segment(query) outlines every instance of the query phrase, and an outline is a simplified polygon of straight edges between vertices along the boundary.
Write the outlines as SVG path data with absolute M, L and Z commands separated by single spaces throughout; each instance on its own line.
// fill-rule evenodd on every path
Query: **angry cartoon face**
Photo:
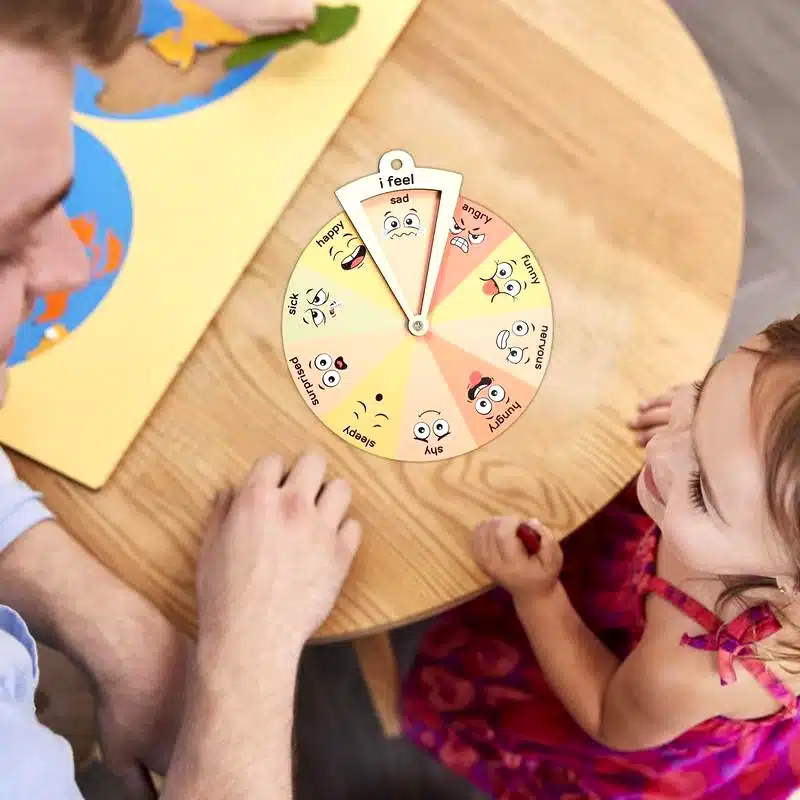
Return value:
M 442 412 L 430 409 L 419 414 L 419 421 L 415 423 L 413 433 L 415 440 L 426 443 L 430 443 L 430 437 L 434 436 L 438 442 L 450 435 L 450 425 L 448 421 L 440 416 Z
M 515 300 L 527 287 L 527 281 L 513 277 L 516 264 L 514 260 L 497 262 L 494 274 L 488 278 L 480 278 L 484 282 L 483 293 L 491 297 L 492 303 L 502 294 Z
M 304 312 L 302 316 L 303 322 L 307 325 L 312 325 L 318 328 L 328 323 L 328 321 L 336 316 L 336 311 L 342 304 L 331 298 L 329 292 L 323 288 L 306 290 L 305 299 L 308 307 Z
M 504 329 L 499 332 L 496 338 L 496 344 L 497 348 L 506 353 L 506 360 L 512 364 L 528 364 L 532 358 L 528 354 L 528 347 L 512 341 L 512 335 L 521 338 L 526 337 L 531 333 L 535 331 L 535 326 L 522 320 L 515 321 L 510 329 Z
M 340 356 L 334 359 L 328 353 L 322 353 L 317 355 L 313 361 L 309 363 L 309 369 L 316 369 L 320 374 L 318 386 L 323 390 L 334 388 L 339 385 L 342 379 L 342 372 L 348 368 L 344 359 Z
M 462 216 L 458 220 L 454 217 L 450 227 L 450 232 L 454 234 L 450 240 L 450 245 L 459 249 L 465 254 L 468 254 L 472 248 L 480 245 L 484 242 L 486 235 L 483 231 L 483 222 L 473 226 L 466 224 Z
M 329 250 L 332 260 L 345 271 L 351 271 L 360 268 L 365 261 L 367 254 L 367 249 L 357 236 L 351 233 L 345 233 Z
M 484 417 L 500 413 L 498 406 L 508 404 L 510 400 L 504 388 L 490 377 L 483 376 L 480 372 L 476 371 L 470 375 L 467 396 L 468 400 L 473 403 L 477 413 Z

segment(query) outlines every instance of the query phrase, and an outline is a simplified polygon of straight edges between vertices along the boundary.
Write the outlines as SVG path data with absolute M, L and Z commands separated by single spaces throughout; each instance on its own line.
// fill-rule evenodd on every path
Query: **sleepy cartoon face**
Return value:
M 515 275 L 516 261 L 510 260 L 498 262 L 494 274 L 488 278 L 480 278 L 484 282 L 483 293 L 490 297 L 492 303 L 503 295 L 515 300 L 528 287 L 527 281 L 523 279 L 521 270 L 519 275 Z
M 496 347 L 506 353 L 506 360 L 512 364 L 528 364 L 531 359 L 529 348 L 526 343 L 517 341 L 535 332 L 535 326 L 522 320 L 516 320 L 510 329 L 504 329 L 499 332 L 496 338 Z
M 450 245 L 459 249 L 465 254 L 468 254 L 472 249 L 480 246 L 486 240 L 486 235 L 483 231 L 485 222 L 480 222 L 476 224 L 471 224 L 476 221 L 468 218 L 465 223 L 463 215 L 457 219 L 454 217 L 450 227 L 450 233 L 453 234 L 450 238 Z
M 341 303 L 334 300 L 326 289 L 322 288 L 311 288 L 305 292 L 305 303 L 307 307 L 301 316 L 304 324 L 313 326 L 318 328 L 325 325 L 336 316 L 337 309 L 341 307 Z
M 476 371 L 470 375 L 467 397 L 470 403 L 474 403 L 475 411 L 480 415 L 488 418 L 501 413 L 503 407 L 511 401 L 502 385 L 495 383 L 491 377 L 485 376 Z

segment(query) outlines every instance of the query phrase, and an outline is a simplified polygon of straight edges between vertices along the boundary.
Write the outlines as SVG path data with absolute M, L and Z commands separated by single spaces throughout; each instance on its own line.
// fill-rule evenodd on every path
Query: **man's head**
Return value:
M 135 35 L 139 14 L 139 0 L 1 0 L 0 5 L 0 404 L 5 394 L 5 365 L 13 349 L 16 328 L 25 319 L 37 297 L 50 292 L 79 288 L 89 280 L 89 264 L 85 252 L 72 231 L 61 204 L 69 190 L 74 169 L 71 119 L 73 58 L 104 64 L 117 60 Z

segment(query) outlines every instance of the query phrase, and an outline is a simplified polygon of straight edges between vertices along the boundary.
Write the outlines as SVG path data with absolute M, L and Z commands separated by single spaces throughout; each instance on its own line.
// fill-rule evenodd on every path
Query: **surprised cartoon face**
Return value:
M 318 387 L 323 390 L 332 389 L 339 385 L 342 379 L 342 372 L 348 368 L 344 359 L 340 356 L 334 359 L 328 353 L 322 353 L 317 355 L 313 361 L 309 364 L 309 368 L 317 370 L 320 373 Z

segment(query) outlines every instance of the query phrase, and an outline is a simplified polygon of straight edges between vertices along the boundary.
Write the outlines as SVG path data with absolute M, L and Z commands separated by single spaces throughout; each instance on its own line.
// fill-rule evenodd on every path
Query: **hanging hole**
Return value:
M 392 168 L 395 170 L 400 170 L 402 167 L 402 161 L 399 159 L 393 159 L 391 163 Z

